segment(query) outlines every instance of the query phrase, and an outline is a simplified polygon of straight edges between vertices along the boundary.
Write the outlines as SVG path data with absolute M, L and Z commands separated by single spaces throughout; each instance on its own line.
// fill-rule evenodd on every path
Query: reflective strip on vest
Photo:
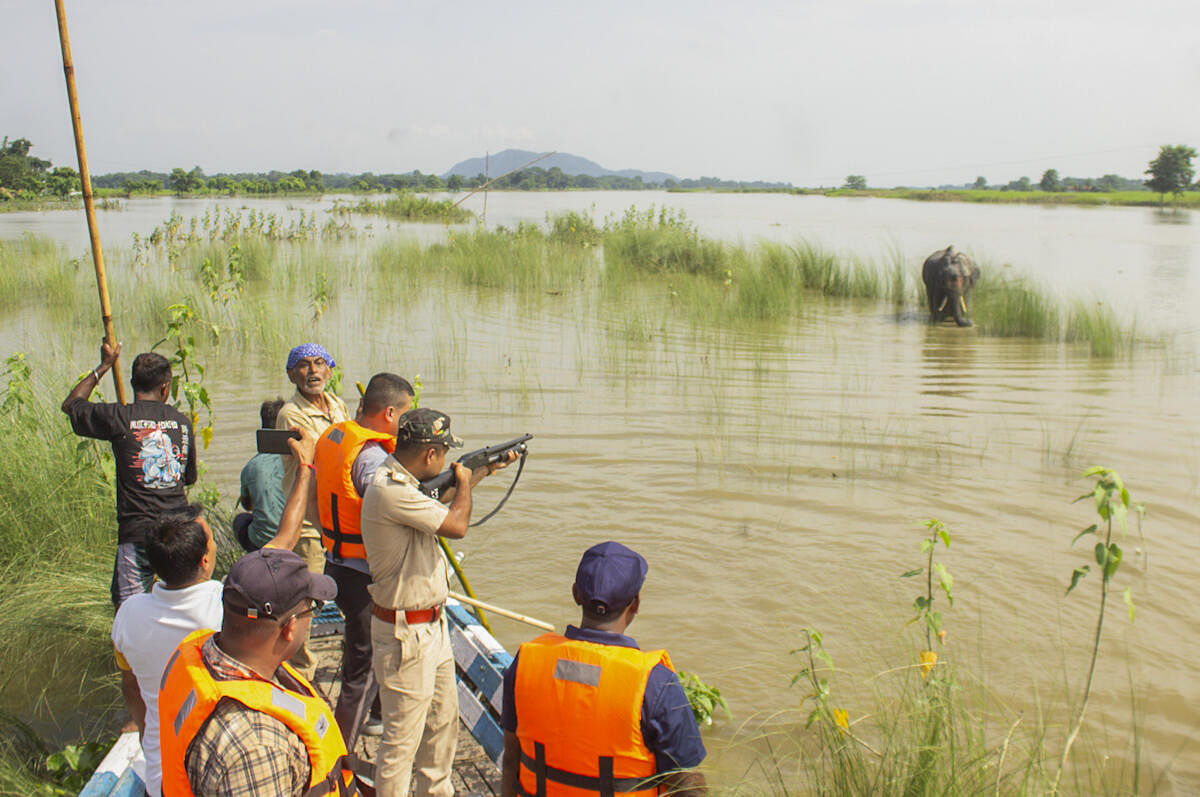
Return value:
M 196 703 L 196 694 L 193 689 L 185 699 L 176 715 L 174 722 L 175 733 L 178 735 L 187 717 L 195 707 Z
M 555 679 L 570 681 L 581 684 L 594 687 L 599 685 L 602 668 L 598 665 L 583 663 L 560 658 L 556 663 L 554 675 Z

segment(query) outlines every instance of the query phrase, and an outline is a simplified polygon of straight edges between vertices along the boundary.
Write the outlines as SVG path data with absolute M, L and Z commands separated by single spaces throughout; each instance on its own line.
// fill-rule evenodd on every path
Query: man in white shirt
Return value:
M 127 708 L 141 731 L 143 752 L 146 760 L 146 793 L 152 797 L 159 797 L 161 790 L 161 760 L 157 698 L 163 671 L 169 658 L 186 635 L 201 629 L 221 629 L 223 583 L 211 579 L 216 560 L 216 544 L 198 505 L 190 505 L 160 519 L 146 534 L 146 555 L 158 579 L 150 592 L 129 597 L 116 613 L 111 634 L 117 661 L 122 673 L 122 689 Z M 282 516 L 277 535 L 265 546 L 290 549 L 298 539 L 312 477 L 311 467 L 302 467 Z M 300 465 L 311 465 L 315 438 L 304 433 L 302 440 L 289 442 Z

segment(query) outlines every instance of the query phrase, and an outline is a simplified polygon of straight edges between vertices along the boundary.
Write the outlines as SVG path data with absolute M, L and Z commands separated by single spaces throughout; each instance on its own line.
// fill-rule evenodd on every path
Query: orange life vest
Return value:
M 654 754 L 646 747 L 641 730 L 641 707 L 650 672 L 659 662 L 671 667 L 668 653 L 573 640 L 550 632 L 520 646 L 514 690 L 521 756 L 517 793 L 531 797 L 562 795 L 573 797 L 620 794 L 656 795 L 657 787 L 642 783 L 657 772 Z
M 378 441 L 389 454 L 394 450 L 395 436 L 368 429 L 351 420 L 330 426 L 318 439 L 315 449 L 314 462 L 322 544 L 327 551 L 340 558 L 366 559 L 366 552 L 362 541 L 360 519 L 362 500 L 355 489 L 352 479 L 352 465 L 367 441 Z
M 159 706 L 163 797 L 193 797 L 185 765 L 187 749 L 222 698 L 230 698 L 281 721 L 304 742 L 309 757 L 311 772 L 307 797 L 319 795 L 359 795 L 351 761 L 328 704 L 304 678 L 286 663 L 281 666 L 308 692 L 293 691 L 261 680 L 215 680 L 202 660 L 201 647 L 215 631 L 199 630 L 186 637 L 169 660 L 160 683 Z

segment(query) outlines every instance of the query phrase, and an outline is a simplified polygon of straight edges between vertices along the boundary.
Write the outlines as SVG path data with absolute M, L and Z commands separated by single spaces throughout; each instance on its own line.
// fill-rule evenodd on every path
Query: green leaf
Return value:
M 942 616 L 940 612 L 932 612 L 926 615 L 926 623 L 930 630 L 935 634 L 940 633 L 942 621 Z
M 1108 556 L 1108 551 L 1103 542 L 1097 542 L 1094 548 L 1094 557 L 1097 563 L 1101 566 L 1105 566 Z
M 1108 546 L 1106 562 L 1104 566 L 1104 574 L 1106 579 L 1110 579 L 1115 574 L 1118 569 L 1122 559 L 1123 553 L 1120 547 L 1115 542 Z
M 1106 472 L 1108 468 L 1104 466 L 1092 466 L 1083 472 L 1083 477 L 1087 478 L 1093 476 Z
M 1065 593 L 1068 594 L 1076 587 L 1080 580 L 1090 572 L 1090 567 L 1086 565 L 1074 569 L 1070 584 Z
M 908 578 L 916 576 L 922 574 L 924 571 L 924 567 L 912 570 L 911 570 L 904 573 L 899 577 L 903 578 Z
M 938 533 L 939 538 L 943 541 L 945 547 L 948 548 L 950 545 L 950 536 L 947 530 L 943 528 Z
M 925 596 L 918 596 L 914 601 L 913 606 L 915 611 L 919 613 L 928 609 L 931 602 L 930 599 Z
M 1071 544 L 1072 546 L 1082 537 L 1086 535 L 1095 533 L 1098 529 L 1097 524 L 1093 524 L 1087 528 L 1083 530 L 1072 540 Z
M 1120 495 L 1122 504 L 1126 507 L 1128 507 L 1130 502 L 1130 495 L 1128 490 L 1122 486 L 1120 490 Z
M 930 551 L 934 546 L 934 542 L 927 538 L 923 538 L 921 544 L 921 552 L 926 553 Z
M 1132 598 L 1131 588 L 1127 587 L 1123 592 L 1123 598 L 1128 610 L 1128 615 L 1131 622 L 1135 619 L 1135 609 Z
M 815 655 L 824 662 L 831 671 L 835 669 L 830 655 L 822 649 L 814 651 Z

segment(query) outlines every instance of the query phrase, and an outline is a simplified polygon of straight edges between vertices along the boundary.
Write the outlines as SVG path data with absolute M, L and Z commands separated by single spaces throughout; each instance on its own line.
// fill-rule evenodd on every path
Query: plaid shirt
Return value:
M 209 797 L 273 797 L 277 795 L 302 795 L 307 791 L 311 770 L 307 750 L 302 740 L 281 721 L 264 713 L 250 709 L 235 700 L 222 699 L 188 747 L 185 766 L 192 793 Z M 202 659 L 215 680 L 265 680 L 215 645 L 215 635 L 204 642 L 201 652 Z M 276 683 L 281 686 L 279 675 L 277 670 Z

